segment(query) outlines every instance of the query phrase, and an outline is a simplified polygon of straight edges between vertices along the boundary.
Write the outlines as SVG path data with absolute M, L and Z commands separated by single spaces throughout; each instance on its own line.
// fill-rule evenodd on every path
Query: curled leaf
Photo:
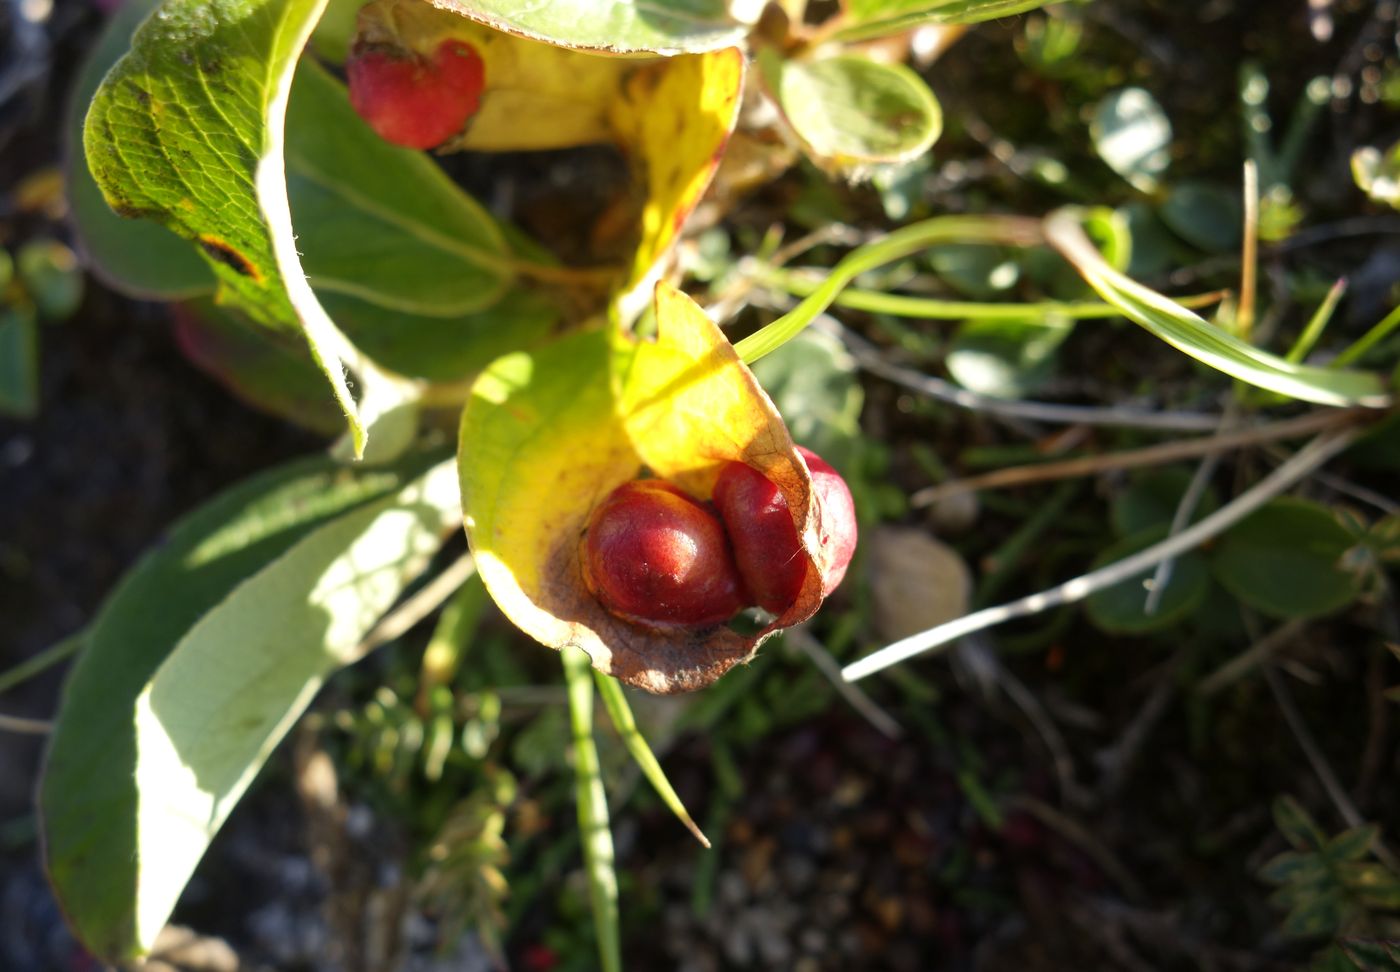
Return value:
M 820 559 L 822 526 L 808 474 L 777 411 L 719 330 L 690 298 L 663 283 L 656 288 L 657 341 L 637 341 L 608 329 L 576 333 L 533 353 L 511 354 L 496 361 L 478 380 L 463 415 L 459 459 L 466 527 L 483 582 L 504 612 L 519 627 L 546 646 L 583 648 L 598 670 L 654 693 L 701 689 L 750 656 L 766 635 L 809 617 L 820 605 L 823 578 L 833 567 Z M 584 579 L 579 547 L 592 509 L 619 485 L 642 476 L 644 468 L 702 499 L 708 498 L 724 462 L 744 461 L 776 484 L 785 496 L 809 563 L 799 597 L 782 615 L 756 634 L 742 634 L 722 625 L 698 628 L 641 626 L 612 615 L 593 597 Z
M 618 58 L 582 51 L 496 29 L 471 19 L 474 5 L 455 5 L 443 10 L 418 0 L 375 0 L 361 11 L 357 47 L 407 50 L 427 59 L 445 40 L 468 44 L 482 60 L 485 81 L 478 109 L 448 148 L 488 152 L 557 149 L 593 144 L 614 144 L 631 168 L 633 191 L 604 217 L 609 226 L 635 227 L 633 238 L 624 241 L 635 253 L 616 289 L 625 294 L 646 279 L 704 193 L 737 120 L 745 68 L 743 53 L 734 47 L 664 58 Z M 605 225 L 594 233 L 607 235 Z

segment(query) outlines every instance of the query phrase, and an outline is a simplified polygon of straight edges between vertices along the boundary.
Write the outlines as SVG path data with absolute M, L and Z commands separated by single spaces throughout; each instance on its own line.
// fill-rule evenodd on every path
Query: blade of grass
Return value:
M 570 645 L 563 648 L 561 652 L 569 699 L 576 782 L 578 821 L 602 972 L 621 972 L 618 896 L 614 848 L 609 825 L 609 815 L 593 731 L 593 681 L 588 673 L 592 670 L 590 658 L 581 648 Z
M 419 685 L 415 705 L 421 716 L 428 713 L 431 694 L 439 687 L 449 685 L 455 678 L 470 640 L 478 625 L 488 602 L 488 596 L 479 576 L 473 573 L 462 584 L 444 607 L 423 654 L 420 669 Z
M 1255 160 L 1249 159 L 1244 162 L 1244 212 L 1242 244 L 1240 295 L 1238 310 L 1235 317 L 1235 334 L 1243 340 L 1248 341 L 1252 332 L 1256 314 L 1258 267 L 1259 207 L 1260 203 L 1258 166 Z
M 614 678 L 594 670 L 595 681 L 611 720 L 627 749 L 654 790 L 681 823 L 686 826 L 704 847 L 711 848 L 711 843 L 692 818 L 672 786 L 645 738 L 638 728 L 621 684 Z
M 1400 306 L 1397 306 L 1381 321 L 1340 353 L 1331 363 L 1333 367 L 1343 367 L 1361 359 L 1377 344 L 1383 340 L 1400 325 Z
M 0 693 L 6 692 L 75 654 L 82 648 L 84 632 L 80 631 L 66 638 L 36 655 L 14 666 L 0 674 Z
M 832 301 L 836 306 L 872 313 L 911 318 L 961 321 L 982 319 L 1039 321 L 1051 316 L 1077 320 L 1110 319 L 1124 316 L 1118 308 L 1102 301 L 973 302 L 948 300 L 851 288 L 843 291 Z M 761 284 L 777 288 L 796 297 L 809 297 L 824 284 L 826 277 L 813 277 L 808 271 L 765 268 L 757 273 L 757 279 Z M 1225 290 L 1176 298 L 1184 307 L 1201 307 L 1218 303 L 1226 294 Z
M 1162 340 L 1207 365 L 1241 381 L 1294 398 L 1323 404 L 1385 407 L 1391 400 L 1379 375 L 1314 367 L 1292 363 L 1263 351 L 1218 328 L 1178 304 L 1111 268 L 1082 231 L 1076 209 L 1064 208 L 1047 217 L 1045 228 L 1047 240 L 1071 263 L 1104 300 L 1120 308 L 1124 315 Z
M 735 349 L 744 362 L 750 364 L 780 347 L 830 307 L 842 290 L 859 275 L 932 246 L 945 243 L 1029 245 L 1042 241 L 1041 229 L 1034 220 L 1006 216 L 964 217 L 943 216 L 915 223 L 892 232 L 880 240 L 855 249 L 840 260 L 821 284 L 794 309 L 735 345 Z
M 1328 325 L 1341 298 L 1345 294 L 1347 286 L 1347 278 L 1339 278 L 1329 291 L 1293 345 L 1285 355 L 1285 360 L 1296 363 L 1302 361 L 1312 349 Z

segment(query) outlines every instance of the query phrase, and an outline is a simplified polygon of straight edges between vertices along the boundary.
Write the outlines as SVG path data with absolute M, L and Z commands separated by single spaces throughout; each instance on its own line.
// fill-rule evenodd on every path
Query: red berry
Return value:
M 346 66 L 350 101 L 355 111 L 386 141 L 415 149 L 431 149 L 460 133 L 470 117 L 477 111 L 484 83 L 484 64 L 474 49 L 466 43 L 447 39 L 438 46 L 430 62 L 413 53 L 371 48 L 353 53 Z
M 772 613 L 780 614 L 794 602 L 801 590 L 807 564 L 786 500 L 778 487 L 753 468 L 741 462 L 730 462 L 722 469 L 714 490 L 714 502 L 732 543 L 740 576 L 756 603 Z M 801 445 L 797 450 L 806 462 L 813 483 L 814 497 L 820 509 L 823 534 L 819 541 L 830 550 L 831 570 L 822 591 L 825 597 L 842 581 L 856 546 L 857 528 L 852 496 L 842 477 L 825 461 Z
M 698 626 L 725 622 L 747 603 L 722 524 L 710 508 L 662 480 L 638 480 L 620 485 L 592 512 L 584 542 L 583 556 L 587 583 L 597 599 L 615 615 L 645 623 Z

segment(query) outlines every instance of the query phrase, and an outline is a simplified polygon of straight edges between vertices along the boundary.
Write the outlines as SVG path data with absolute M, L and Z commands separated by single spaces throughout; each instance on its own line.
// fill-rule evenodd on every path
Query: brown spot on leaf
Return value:
M 258 283 L 263 282 L 263 275 L 249 259 L 225 241 L 211 234 L 202 234 L 197 238 L 201 248 L 210 259 L 232 269 L 237 273 Z

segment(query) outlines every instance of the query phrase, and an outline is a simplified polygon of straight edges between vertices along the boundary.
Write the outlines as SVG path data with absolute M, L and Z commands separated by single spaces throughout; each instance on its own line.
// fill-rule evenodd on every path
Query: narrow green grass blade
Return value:
M 1067 208 L 1053 213 L 1045 222 L 1045 236 L 1105 301 L 1118 307 L 1125 316 L 1169 344 L 1209 366 L 1246 383 L 1297 399 L 1326 405 L 1384 407 L 1391 403 L 1381 377 L 1372 373 L 1321 368 L 1292 363 L 1257 348 L 1216 327 L 1180 305 L 1121 274 L 1108 265 L 1081 229 L 1078 210 Z
M 1400 326 L 1400 306 L 1397 306 L 1381 321 L 1340 353 L 1332 363 L 1333 367 L 1343 367 L 1361 359 L 1374 347 Z
M 833 302 L 836 306 L 872 313 L 919 319 L 962 321 L 967 320 L 1011 320 L 1041 321 L 1051 316 L 1075 320 L 1111 319 L 1123 317 L 1118 307 L 1101 301 L 1074 301 L 988 302 L 951 300 L 850 288 L 839 294 Z M 814 277 L 804 271 L 775 269 L 760 271 L 758 278 L 762 283 L 798 297 L 809 297 L 823 284 L 824 278 Z M 1192 308 L 1219 303 L 1225 292 L 1218 291 L 1176 298 L 1182 306 Z
M 1308 322 L 1298 339 L 1285 355 L 1286 360 L 1294 363 L 1303 361 L 1326 329 L 1339 302 L 1346 290 L 1347 282 L 1346 278 L 1340 278 L 1332 287 Z
M 34 656 L 0 673 L 0 693 L 6 692 L 36 676 L 80 651 L 84 643 L 85 631 L 78 631 Z
M 592 667 L 588 655 L 581 649 L 571 645 L 561 651 L 568 692 L 575 767 L 578 820 L 602 972 L 621 972 L 618 896 L 614 848 L 609 826 L 609 815 L 593 733 L 593 684 L 590 674 Z
M 951 243 L 1019 245 L 1032 244 L 1040 240 L 1040 229 L 1035 223 L 1022 218 L 997 216 L 975 217 L 953 217 L 945 216 L 914 223 L 847 254 L 812 293 L 791 311 L 735 345 L 735 349 L 744 362 L 750 364 L 784 344 L 831 306 L 843 289 L 859 275 L 937 244 Z
M 670 810 L 691 832 L 704 847 L 711 848 L 711 843 L 691 817 L 680 798 L 671 785 L 648 743 L 638 728 L 621 684 L 614 678 L 594 670 L 595 680 L 611 720 L 627 749 L 653 788 Z

